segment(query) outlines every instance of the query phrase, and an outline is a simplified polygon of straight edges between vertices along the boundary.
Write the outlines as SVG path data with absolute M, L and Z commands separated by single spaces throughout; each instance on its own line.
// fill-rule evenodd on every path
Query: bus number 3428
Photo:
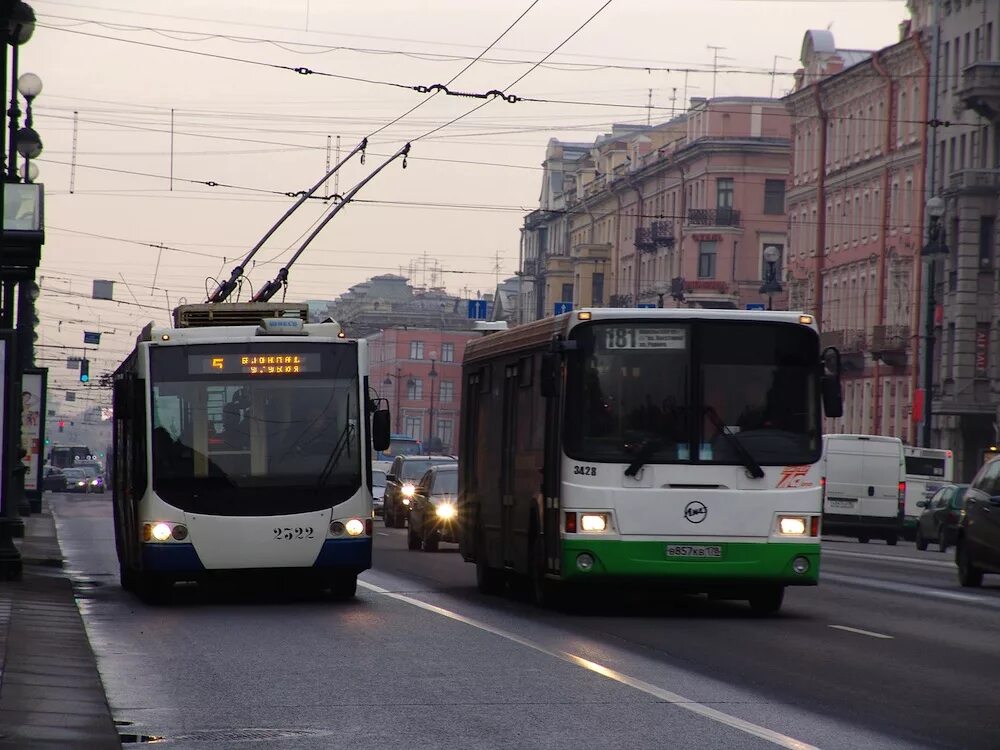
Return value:
M 285 540 L 308 539 L 314 538 L 314 529 L 311 527 L 303 527 L 293 528 L 286 527 L 282 528 L 273 528 L 274 540 Z

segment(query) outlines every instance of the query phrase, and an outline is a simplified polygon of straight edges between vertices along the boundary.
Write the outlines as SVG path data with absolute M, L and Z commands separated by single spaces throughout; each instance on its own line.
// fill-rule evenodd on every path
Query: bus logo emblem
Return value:
M 697 524 L 703 522 L 707 516 L 707 508 L 701 501 L 691 501 L 684 507 L 684 516 L 687 521 Z

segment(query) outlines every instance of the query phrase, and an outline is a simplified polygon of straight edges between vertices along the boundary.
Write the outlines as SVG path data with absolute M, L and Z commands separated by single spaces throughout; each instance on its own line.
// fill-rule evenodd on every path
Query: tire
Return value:
M 778 585 L 759 589 L 752 592 L 748 598 L 750 607 L 754 614 L 760 616 L 772 615 L 777 613 L 781 608 L 783 601 L 785 587 Z
M 479 541 L 476 551 L 476 578 L 477 588 L 480 593 L 488 595 L 497 595 L 503 593 L 506 581 L 503 571 L 489 567 L 485 560 L 485 537 L 481 531 L 478 537 Z
M 916 531 L 915 540 L 915 545 L 917 550 L 921 551 L 925 551 L 928 547 L 928 543 L 924 536 L 920 527 L 918 527 Z
M 119 562 L 119 575 L 121 588 L 126 591 L 131 592 L 136 592 L 136 585 L 134 572 L 123 562 Z
M 392 513 L 391 505 L 387 504 L 384 509 L 384 514 L 383 519 L 385 527 L 390 528 L 395 528 L 395 515 L 393 511 Z
M 411 527 L 408 531 L 407 536 L 407 545 L 409 550 L 414 551 L 421 549 L 421 540 Z
M 350 599 L 356 595 L 357 583 L 357 574 L 346 574 L 332 579 L 329 586 L 330 593 L 332 598 L 340 601 Z
M 946 553 L 949 547 L 949 537 L 947 529 L 944 527 L 939 528 L 938 543 L 938 548 L 940 553 Z
M 886 536 L 885 540 L 887 545 L 892 546 L 896 546 L 898 543 L 898 534 L 894 532 Z
M 958 567 L 958 577 L 960 585 L 964 587 L 977 587 L 981 586 L 983 578 L 983 572 L 975 567 L 971 559 L 965 544 L 959 541 L 956 556 L 956 560 Z

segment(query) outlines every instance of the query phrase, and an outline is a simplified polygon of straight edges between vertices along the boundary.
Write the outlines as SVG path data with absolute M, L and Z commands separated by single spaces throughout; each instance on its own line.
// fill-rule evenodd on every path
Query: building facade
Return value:
M 824 344 L 836 347 L 842 354 L 845 415 L 828 423 L 828 431 L 893 435 L 913 444 L 920 414 L 911 407 L 917 392 L 920 307 L 920 256 L 924 198 L 926 83 L 928 59 L 923 36 L 904 24 L 901 42 L 876 52 L 837 48 L 829 30 L 806 32 L 794 91 L 784 99 L 791 118 L 792 156 L 791 185 L 788 196 L 790 246 L 787 283 L 790 307 L 814 313 L 820 322 Z
M 466 344 L 470 339 L 482 335 L 471 331 L 442 330 L 426 328 L 388 328 L 368 337 L 370 357 L 370 387 L 382 398 L 388 399 L 393 433 L 405 434 L 421 440 L 426 450 L 448 454 L 457 452 L 462 381 L 461 366 Z

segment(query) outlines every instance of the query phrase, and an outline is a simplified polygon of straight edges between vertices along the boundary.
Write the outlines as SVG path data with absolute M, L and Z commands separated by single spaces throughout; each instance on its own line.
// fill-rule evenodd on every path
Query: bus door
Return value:
M 561 444 L 562 404 L 562 358 L 555 353 L 545 355 L 542 360 L 540 379 L 545 414 L 544 421 L 542 491 L 543 509 L 541 521 L 546 563 L 546 572 L 559 573 L 561 556 L 560 533 L 560 475 L 562 450 Z
M 128 567 L 127 561 L 138 560 L 139 536 L 138 532 L 137 507 L 146 492 L 148 480 L 147 461 L 145 380 L 136 378 L 134 372 L 116 378 L 113 385 L 114 443 L 113 453 L 116 464 L 113 473 L 113 506 L 119 559 Z
M 518 367 L 516 363 L 505 365 L 502 402 L 502 420 L 500 476 L 501 510 L 501 547 L 504 566 L 513 566 L 514 530 L 514 512 L 515 500 L 517 444 L 517 408 L 518 386 Z

